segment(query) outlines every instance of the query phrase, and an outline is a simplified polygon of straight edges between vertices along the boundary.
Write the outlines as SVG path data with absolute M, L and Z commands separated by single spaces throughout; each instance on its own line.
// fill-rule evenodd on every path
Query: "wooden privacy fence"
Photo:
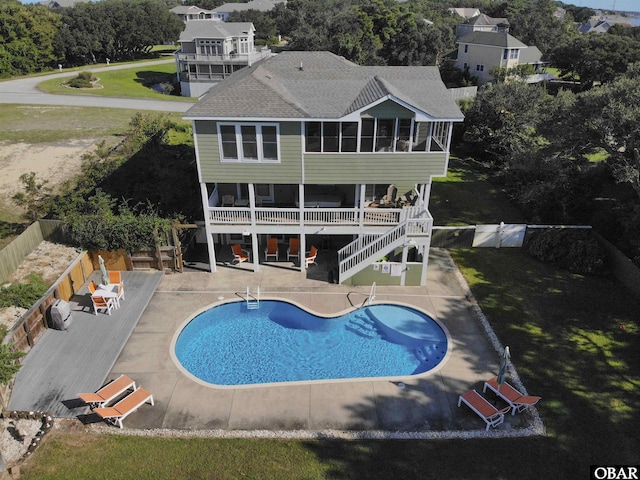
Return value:
M 90 256 L 87 252 L 82 252 L 78 256 L 58 279 L 36 303 L 27 311 L 8 333 L 3 340 L 3 344 L 12 344 L 12 350 L 28 352 L 36 343 L 47 327 L 47 309 L 59 299 L 67 301 L 84 285 L 94 269 Z

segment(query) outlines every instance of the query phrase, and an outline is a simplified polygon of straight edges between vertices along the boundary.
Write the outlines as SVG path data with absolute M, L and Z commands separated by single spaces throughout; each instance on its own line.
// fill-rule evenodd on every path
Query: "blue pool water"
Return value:
M 187 323 L 175 341 L 175 356 L 185 370 L 201 380 L 215 385 L 241 385 L 328 379 L 386 377 L 421 374 L 434 368 L 444 359 L 448 346 L 447 335 L 441 326 L 427 315 L 414 309 L 398 305 L 373 305 L 361 308 L 343 316 L 331 318 L 318 317 L 288 302 L 267 300 L 261 300 L 257 310 L 248 310 L 244 302 L 233 302 L 216 306 L 200 314 Z

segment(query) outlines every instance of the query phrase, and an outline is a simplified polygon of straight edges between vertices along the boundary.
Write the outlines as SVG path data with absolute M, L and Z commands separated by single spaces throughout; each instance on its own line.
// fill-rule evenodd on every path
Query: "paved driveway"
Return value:
M 37 85 L 49 79 L 71 77 L 75 72 L 66 71 L 49 75 L 0 81 L 0 104 L 25 104 L 48 105 L 76 106 L 131 109 L 173 112 L 186 112 L 193 104 L 189 102 L 184 102 L 106 97 L 82 95 L 57 95 L 45 93 L 38 89 Z M 104 67 L 92 68 L 91 72 L 126 69 L 136 67 L 128 63 L 127 65 L 115 65 Z M 147 65 L 152 65 L 172 63 L 175 59 L 167 59 L 144 63 Z

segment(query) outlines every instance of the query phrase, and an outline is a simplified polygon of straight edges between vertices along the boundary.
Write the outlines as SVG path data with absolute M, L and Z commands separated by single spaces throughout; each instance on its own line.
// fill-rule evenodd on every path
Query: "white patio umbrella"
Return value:
M 98 260 L 101 272 L 101 275 L 102 285 L 108 285 L 109 283 L 109 275 L 104 263 L 104 259 L 99 254 L 98 256 Z
M 510 353 L 509 348 L 510 347 L 506 346 L 503 353 L 501 360 L 499 371 L 497 377 L 498 389 L 500 389 L 500 386 L 505 383 L 506 378 L 507 366 L 508 362 L 510 358 Z

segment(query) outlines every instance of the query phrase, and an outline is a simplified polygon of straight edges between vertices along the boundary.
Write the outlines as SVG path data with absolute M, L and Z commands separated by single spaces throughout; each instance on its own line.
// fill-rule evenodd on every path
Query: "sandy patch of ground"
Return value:
M 15 272 L 9 276 L 5 283 L 20 283 L 25 281 L 30 273 L 36 273 L 41 275 L 47 285 L 52 285 L 77 257 L 78 253 L 75 248 L 46 241 L 43 241 L 32 253 L 28 255 Z M 23 308 L 13 306 L 13 307 L 0 308 L 0 325 L 4 325 L 10 330 L 27 310 Z
M 48 186 L 53 188 L 78 173 L 81 167 L 83 154 L 92 152 L 97 142 L 93 139 L 67 141 L 59 143 L 44 143 L 36 144 L 0 142 L 0 188 L 0 196 L 4 202 L 10 203 L 10 197 L 22 189 L 22 185 L 19 179 L 22 174 L 26 173 L 35 172 L 38 180 L 48 180 Z

